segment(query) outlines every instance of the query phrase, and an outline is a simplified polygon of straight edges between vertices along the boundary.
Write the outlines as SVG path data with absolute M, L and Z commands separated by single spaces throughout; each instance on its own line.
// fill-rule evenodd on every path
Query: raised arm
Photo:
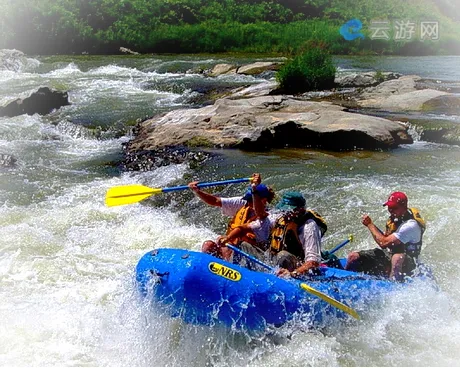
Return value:
M 222 202 L 220 197 L 204 192 L 197 186 L 199 182 L 195 181 L 188 184 L 189 188 L 204 202 L 209 205 L 218 207 L 222 207 Z M 259 173 L 254 173 L 252 176 L 252 183 L 259 184 L 261 183 L 261 177 Z
M 196 195 L 204 202 L 209 205 L 218 207 L 222 207 L 222 203 L 221 198 L 208 193 L 202 191 L 198 188 L 197 184 L 200 182 L 196 181 L 195 181 L 188 184 L 189 187 L 194 193 Z

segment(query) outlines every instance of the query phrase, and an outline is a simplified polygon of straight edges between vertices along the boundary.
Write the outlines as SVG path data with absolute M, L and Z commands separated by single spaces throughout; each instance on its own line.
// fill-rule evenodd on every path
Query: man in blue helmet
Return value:
M 227 216 L 232 217 L 227 230 L 226 236 L 221 236 L 216 241 L 208 240 L 203 243 L 202 250 L 204 252 L 226 260 L 231 261 L 233 257 L 233 251 L 224 246 L 227 242 L 237 246 L 242 246 L 246 252 L 252 248 L 262 248 L 266 245 L 266 241 L 269 234 L 265 235 L 264 231 L 258 228 L 254 230 L 246 227 L 242 232 L 243 226 L 257 219 L 258 215 L 253 204 L 253 192 L 257 194 L 260 201 L 260 205 L 264 207 L 274 199 L 274 191 L 261 183 L 261 178 L 260 174 L 256 173 L 252 177 L 252 184 L 243 197 L 234 197 L 228 198 L 220 197 L 201 191 L 197 186 L 198 182 L 189 183 L 189 186 L 200 199 L 209 205 L 222 208 L 222 213 Z M 230 238 L 228 236 L 232 234 Z

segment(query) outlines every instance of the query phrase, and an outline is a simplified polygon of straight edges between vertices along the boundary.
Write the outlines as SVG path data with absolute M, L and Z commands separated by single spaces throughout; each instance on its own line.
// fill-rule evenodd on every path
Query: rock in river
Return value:
M 413 143 L 405 125 L 382 118 L 347 112 L 345 108 L 328 102 L 313 102 L 286 96 L 261 96 L 243 99 L 235 99 L 225 98 L 217 100 L 213 105 L 195 109 L 185 109 L 175 110 L 140 123 L 135 138 L 127 144 L 128 152 L 159 149 L 163 147 L 181 145 L 195 147 L 232 147 L 253 150 L 264 150 L 284 147 L 319 148 L 337 151 L 360 149 L 382 149 L 395 148 L 400 144 Z

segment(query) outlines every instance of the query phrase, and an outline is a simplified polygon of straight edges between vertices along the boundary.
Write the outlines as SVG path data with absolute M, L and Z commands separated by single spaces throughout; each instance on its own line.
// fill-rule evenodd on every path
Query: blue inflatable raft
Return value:
M 299 284 L 304 283 L 346 305 L 360 312 L 378 297 L 403 285 L 389 280 L 381 279 L 335 268 L 321 267 L 321 275 L 306 280 L 282 279 L 272 274 L 254 271 L 235 265 L 200 252 L 177 249 L 159 249 L 146 253 L 140 260 L 136 268 L 136 276 L 141 292 L 168 311 L 171 316 L 181 318 L 188 323 L 207 325 L 223 324 L 234 329 L 257 331 L 263 330 L 269 325 L 280 326 L 298 316 L 305 318 L 312 324 L 325 322 L 330 318 L 352 318 L 344 312 L 301 288 Z

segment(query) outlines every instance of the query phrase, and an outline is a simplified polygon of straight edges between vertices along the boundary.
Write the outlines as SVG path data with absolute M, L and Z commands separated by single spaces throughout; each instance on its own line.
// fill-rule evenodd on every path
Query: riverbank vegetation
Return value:
M 256 0 L 252 1 L 230 0 L 1 0 L 0 5 L 0 48 L 15 48 L 30 54 L 115 53 L 123 46 L 139 52 L 170 53 L 191 53 L 246 52 L 296 54 L 308 41 L 327 43 L 333 54 L 377 53 L 382 54 L 445 54 L 460 53 L 460 21 L 453 0 L 407 0 L 374 0 L 364 1 L 342 0 Z M 439 41 L 426 40 L 422 42 L 417 33 L 405 41 L 371 39 L 370 22 L 377 20 L 388 20 L 390 26 L 396 20 L 409 20 L 416 23 L 427 20 L 439 22 Z M 346 41 L 339 32 L 340 27 L 349 19 L 359 19 L 363 24 L 362 32 L 366 38 Z M 395 33 L 391 28 L 389 35 Z
M 336 69 L 332 61 L 331 55 L 318 44 L 314 47 L 308 47 L 307 50 L 287 62 L 276 74 L 276 78 L 283 93 L 292 94 L 315 90 L 328 89 L 334 87 Z

